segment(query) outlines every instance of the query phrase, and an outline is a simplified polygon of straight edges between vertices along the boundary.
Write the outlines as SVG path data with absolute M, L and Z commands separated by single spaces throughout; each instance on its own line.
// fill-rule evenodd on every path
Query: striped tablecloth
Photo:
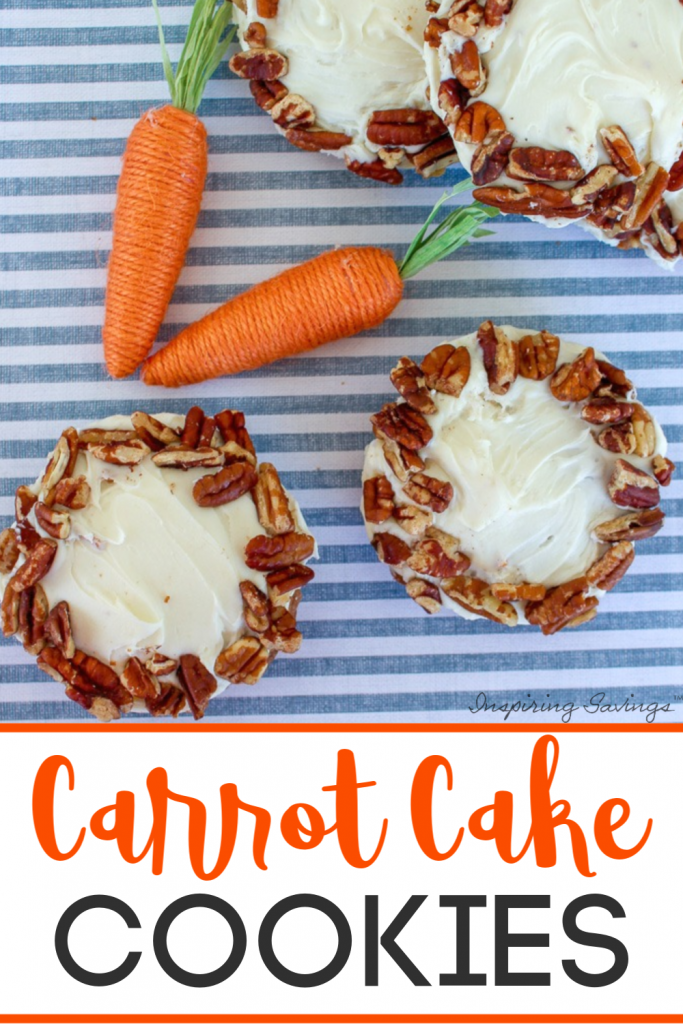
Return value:
M 635 566 L 589 626 L 548 639 L 529 627 L 511 631 L 484 621 L 469 624 L 449 614 L 428 617 L 404 595 L 367 543 L 358 509 L 362 450 L 370 437 L 368 416 L 391 396 L 387 374 L 400 354 L 418 356 L 443 340 L 472 330 L 485 318 L 553 332 L 603 349 L 636 379 L 643 399 L 666 428 L 674 460 L 683 462 L 683 287 L 681 273 L 663 272 L 639 253 L 611 251 L 574 227 L 557 232 L 512 217 L 495 223 L 495 234 L 409 283 L 405 300 L 390 321 L 374 332 L 262 370 L 163 395 L 134 381 L 108 381 L 101 359 L 100 325 L 115 187 L 125 138 L 141 111 L 166 99 L 152 7 L 132 0 L 0 0 L 0 384 L 1 525 L 10 523 L 14 488 L 37 475 L 49 446 L 65 426 L 136 409 L 182 411 L 196 401 L 212 412 L 227 405 L 245 410 L 260 457 L 275 460 L 300 502 L 320 545 L 321 560 L 300 612 L 305 642 L 299 655 L 279 658 L 258 688 L 234 687 L 210 706 L 209 715 L 231 719 L 482 721 L 470 711 L 482 691 L 490 701 L 584 702 L 602 691 L 606 704 L 630 699 L 673 704 L 658 722 L 679 719 L 683 694 L 683 483 L 680 477 L 665 493 L 666 529 L 640 546 Z M 458 172 L 432 183 L 413 178 L 395 189 L 356 179 L 331 158 L 291 150 L 254 106 L 247 87 L 223 66 L 209 86 L 200 111 L 210 134 L 210 172 L 200 222 L 164 328 L 164 337 L 246 286 L 334 245 L 374 243 L 402 251 L 430 206 Z M 0 645 L 0 717 L 4 719 L 72 719 L 83 715 L 14 643 Z M 173 59 L 177 58 L 190 7 L 180 1 L 161 8 Z M 511 721 L 533 720 L 514 712 Z

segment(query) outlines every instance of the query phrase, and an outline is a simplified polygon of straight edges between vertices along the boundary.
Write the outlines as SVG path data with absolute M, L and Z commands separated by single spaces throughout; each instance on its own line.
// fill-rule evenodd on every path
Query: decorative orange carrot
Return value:
M 441 198 L 413 242 L 399 267 L 391 253 L 374 247 L 346 248 L 330 251 L 251 288 L 185 329 L 143 365 L 142 378 L 146 384 L 173 387 L 256 368 L 265 364 L 380 325 L 395 309 L 403 295 L 403 282 L 476 237 L 491 233 L 478 227 L 499 211 L 476 202 L 454 210 L 428 235 L 427 230 L 444 202 L 473 186 L 468 179 Z
M 234 27 L 225 35 L 232 11 L 232 3 L 224 2 L 216 9 L 216 0 L 195 0 L 184 46 L 174 74 L 169 59 L 156 0 L 153 0 L 158 24 L 164 69 L 171 95 L 171 104 L 145 112 L 132 130 L 125 149 L 113 225 L 113 244 L 109 262 L 103 334 L 105 359 L 110 375 L 123 378 L 134 371 L 150 350 L 162 322 L 181 271 L 199 212 L 207 170 L 207 133 L 196 113 L 205 87 L 233 39 Z

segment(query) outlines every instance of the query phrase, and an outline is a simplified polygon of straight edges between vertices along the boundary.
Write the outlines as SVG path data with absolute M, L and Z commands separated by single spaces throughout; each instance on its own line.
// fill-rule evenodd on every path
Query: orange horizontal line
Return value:
M 574 723 L 567 724 L 547 723 L 522 724 L 376 723 L 262 723 L 137 723 L 127 722 L 115 724 L 89 723 L 22 723 L 0 722 L 0 733 L 73 733 L 92 732 L 135 733 L 139 732 L 270 733 L 381 733 L 548 733 L 683 733 L 683 723 L 604 723 L 596 724 Z
M 683 1014 L 468 1014 L 320 1014 L 247 1014 L 243 1015 L 185 1014 L 100 1014 L 94 1015 L 72 1014 L 24 1015 L 0 1015 L 0 1024 L 683 1024 Z

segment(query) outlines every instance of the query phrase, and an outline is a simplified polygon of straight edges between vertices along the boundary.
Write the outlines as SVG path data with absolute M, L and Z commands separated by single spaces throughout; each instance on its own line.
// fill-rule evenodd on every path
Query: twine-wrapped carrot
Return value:
M 233 5 L 223 1 L 217 9 L 215 0 L 195 0 L 184 46 L 174 74 L 167 51 L 157 3 L 153 1 L 157 17 L 164 69 L 171 95 L 171 104 L 145 112 L 132 130 L 125 149 L 114 214 L 112 251 L 109 262 L 103 334 L 105 361 L 111 376 L 123 378 L 134 371 L 150 350 L 162 322 L 185 261 L 186 252 L 198 218 L 207 169 L 207 131 L 196 114 L 207 82 L 228 48 L 234 34 L 234 27 L 226 33 Z
M 379 326 L 395 309 L 403 295 L 403 282 L 473 239 L 491 232 L 480 230 L 480 225 L 499 211 L 476 202 L 454 210 L 428 235 L 428 229 L 444 202 L 473 185 L 468 179 L 440 198 L 399 266 L 391 253 L 374 247 L 341 248 L 326 253 L 251 288 L 185 329 L 143 365 L 142 378 L 146 384 L 173 387 L 247 370 Z

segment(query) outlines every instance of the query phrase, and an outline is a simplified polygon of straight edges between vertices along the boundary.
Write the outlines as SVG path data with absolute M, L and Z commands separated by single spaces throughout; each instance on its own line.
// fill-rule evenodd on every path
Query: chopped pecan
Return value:
M 430 395 L 425 383 L 425 377 L 423 371 L 414 361 L 407 357 L 402 357 L 390 373 L 390 379 L 395 388 L 408 404 L 422 414 L 428 415 L 436 412 L 436 406 Z
M 460 50 L 453 53 L 450 58 L 451 69 L 455 78 L 471 95 L 475 96 L 482 92 L 486 83 L 486 73 L 476 43 L 471 39 L 467 39 Z
M 636 439 L 633 427 L 632 422 L 629 420 L 624 422 L 607 428 L 600 433 L 597 439 L 599 445 L 606 450 L 619 454 L 634 454 L 636 447 Z
M 398 146 L 402 147 L 423 146 L 441 136 L 444 130 L 442 121 L 433 111 L 412 108 L 375 111 L 371 117 L 366 132 L 367 139 L 374 144 L 382 146 Z
M 648 458 L 654 455 L 657 441 L 655 426 L 651 416 L 645 407 L 640 404 L 635 404 L 633 410 L 631 421 L 635 439 L 634 451 L 639 457 Z
M 559 338 L 546 330 L 534 335 L 527 335 L 518 342 L 519 354 L 519 372 L 521 377 L 538 381 L 543 380 L 554 373 L 556 368 L 560 344 Z
M 138 658 L 133 657 L 128 660 L 121 675 L 121 681 L 124 686 L 134 698 L 141 700 L 153 699 L 161 693 L 161 686 L 159 681 Z
M 264 633 L 270 623 L 270 605 L 267 597 L 252 581 L 241 581 L 240 590 L 243 600 L 244 617 L 247 627 L 257 634 Z
M 257 458 L 254 454 L 233 441 L 228 441 L 221 445 L 219 449 L 223 457 L 225 465 L 230 465 L 235 462 L 249 462 L 255 469 L 257 464 Z
M 373 538 L 372 543 L 375 550 L 380 561 L 389 565 L 401 565 L 407 562 L 411 554 L 411 549 L 403 540 L 394 534 L 386 531 L 378 531 Z
M 439 587 L 435 584 L 419 578 L 414 578 L 406 583 L 406 590 L 409 596 L 425 611 L 429 614 L 436 614 L 441 610 L 442 602 Z
M 438 49 L 440 45 L 443 34 L 449 30 L 448 20 L 444 18 L 430 17 L 424 31 L 424 41 L 432 48 Z
M 508 132 L 494 133 L 490 135 L 490 140 L 481 144 L 476 150 L 472 159 L 470 171 L 474 184 L 481 186 L 486 185 L 496 180 L 506 169 L 510 152 L 514 144 L 514 136 Z
M 13 635 L 17 632 L 19 625 L 19 607 L 21 595 L 8 582 L 3 594 L 0 610 L 0 617 L 2 624 L 2 631 L 4 636 L 8 637 Z
M 303 638 L 301 633 L 296 627 L 296 619 L 286 607 L 278 607 L 273 610 L 270 623 L 261 638 L 263 645 L 268 649 L 285 653 L 294 653 L 299 650 Z
M 407 404 L 388 403 L 384 405 L 381 412 L 370 417 L 377 437 L 385 436 L 411 451 L 416 451 L 424 447 L 432 440 L 433 431 L 420 412 L 413 409 Z
M 40 585 L 21 591 L 18 614 L 18 634 L 26 651 L 33 656 L 38 655 L 48 643 L 45 637 L 45 623 L 48 616 L 49 607 L 45 593 Z
M 272 19 L 277 17 L 279 4 L 279 0 L 257 0 L 257 12 L 258 16 L 267 19 Z
M 617 170 L 610 164 L 603 164 L 594 168 L 570 190 L 571 200 L 575 205 L 580 206 L 594 203 L 600 193 L 610 186 L 617 174 Z
M 37 495 L 26 485 L 21 485 L 16 489 L 15 496 L 15 516 L 17 523 L 23 522 L 37 501 Z
M 611 591 L 623 577 L 630 567 L 635 557 L 635 549 L 633 543 L 629 541 L 623 541 L 613 546 L 598 560 L 591 566 L 587 573 L 588 582 L 599 589 L 605 591 Z
M 310 583 L 315 574 L 311 569 L 304 565 L 295 564 L 286 568 L 271 572 L 265 577 L 271 595 L 274 600 L 278 600 L 287 594 L 300 589 Z
M 490 389 L 494 394 L 501 395 L 506 394 L 512 384 L 517 378 L 519 371 L 519 346 L 507 336 L 501 328 L 495 327 L 491 321 L 486 321 L 479 326 L 478 333 L 478 341 L 482 351 L 483 362 L 487 375 Z
M 459 540 L 433 526 L 426 530 L 425 537 L 418 542 L 407 562 L 408 567 L 417 573 L 440 579 L 452 578 L 462 574 L 470 567 L 471 560 L 458 549 Z
M 514 606 L 495 597 L 490 587 L 483 581 L 474 577 L 458 576 L 443 582 L 442 588 L 448 597 L 467 610 L 475 614 L 511 627 L 516 625 L 518 616 Z
M 180 442 L 184 448 L 195 448 L 198 446 L 205 418 L 204 412 L 199 406 L 194 406 L 188 411 L 180 438 Z
M 652 161 L 636 182 L 636 190 L 633 204 L 627 213 L 622 217 L 621 226 L 625 231 L 641 228 L 659 205 L 668 182 L 668 173 L 657 164 Z
M 395 520 L 405 532 L 412 536 L 420 536 L 424 534 L 427 529 L 432 523 L 432 515 L 431 511 L 411 505 L 396 506 L 393 511 L 393 516 Z
M 388 438 L 380 436 L 384 456 L 388 464 L 396 476 L 401 482 L 405 482 L 409 477 L 411 473 L 418 472 L 424 469 L 425 465 L 422 459 L 413 451 Z
M 378 157 L 385 168 L 389 170 L 393 170 L 399 166 L 406 157 L 406 151 L 399 147 L 386 147 L 378 150 Z
M 569 181 L 578 181 L 584 177 L 584 171 L 575 156 L 568 151 L 556 150 L 549 150 L 536 146 L 515 148 L 510 152 L 507 170 L 507 175 L 515 180 L 548 182 Z
M 15 531 L 11 528 L 6 528 L 0 534 L 0 574 L 8 574 L 14 569 L 20 553 L 17 535 Z
M 439 109 L 443 112 L 445 125 L 455 127 L 467 105 L 470 96 L 454 77 L 441 82 L 438 94 Z
M 224 465 L 225 459 L 224 453 L 219 449 L 208 446 L 193 448 L 186 447 L 180 443 L 155 452 L 151 459 L 159 468 L 187 470 L 197 468 L 216 468 Z
M 669 459 L 656 454 L 652 461 L 653 474 L 660 485 L 665 487 L 670 485 L 672 477 L 676 469 L 675 464 Z
M 598 605 L 598 599 L 587 595 L 589 584 L 587 577 L 583 576 L 551 589 L 541 601 L 531 602 L 526 606 L 525 613 L 527 620 L 530 624 L 539 626 L 544 635 L 551 635 L 573 624 L 577 625 L 581 622 L 589 621 Z
M 254 80 L 270 82 L 281 78 L 286 75 L 289 69 L 287 58 L 271 48 L 260 48 L 236 53 L 229 61 L 230 70 L 239 77 Z
M 620 424 L 630 419 L 633 414 L 634 406 L 630 403 L 610 398 L 597 398 L 591 400 L 582 408 L 581 413 L 582 418 L 593 425 Z
M 72 659 L 76 651 L 69 608 L 67 601 L 60 601 L 50 612 L 45 623 L 45 632 L 50 644 L 59 650 L 65 658 Z
M 486 0 L 484 11 L 484 19 L 487 26 L 492 27 L 497 27 L 501 25 L 505 17 L 512 8 L 513 0 Z
M 292 128 L 286 131 L 286 137 L 289 142 L 298 148 L 308 151 L 318 152 L 327 151 L 335 151 L 352 144 L 353 138 L 343 133 L 328 131 L 321 129 Z
M 188 705 L 195 719 L 198 720 L 202 718 L 211 696 L 215 693 L 217 686 L 216 680 L 197 656 L 191 654 L 181 655 L 178 671 L 178 679 L 187 699 Z
M 497 110 L 487 103 L 478 100 L 466 107 L 457 122 L 455 133 L 455 140 L 476 145 L 489 141 L 494 133 L 505 132 L 506 128 L 505 122 Z
M 594 202 L 595 219 L 597 223 L 604 222 L 612 222 L 617 220 L 633 206 L 636 193 L 636 185 L 634 181 L 627 181 L 603 190 L 597 197 Z
M 91 489 L 84 475 L 76 477 L 63 477 L 54 489 L 54 504 L 74 510 L 82 510 L 88 505 L 91 495 Z
M 257 511 L 260 524 L 271 533 L 278 534 L 289 533 L 295 529 L 295 522 L 290 507 L 288 498 L 275 467 L 269 463 L 262 463 L 259 468 L 257 481 L 252 492 Z
M 620 174 L 626 177 L 633 178 L 639 177 L 643 172 L 644 168 L 637 158 L 635 151 L 626 134 L 620 126 L 616 125 L 600 129 L 600 134 L 605 148 L 612 163 Z
M 595 359 L 595 350 L 591 347 L 587 347 L 573 362 L 561 365 L 552 378 L 550 388 L 553 395 L 560 402 L 576 402 L 581 401 L 591 396 L 601 381 L 601 370 Z
M 201 507 L 218 507 L 236 500 L 255 487 L 258 480 L 257 474 L 253 467 L 247 462 L 235 462 L 215 474 L 202 477 L 194 483 L 193 492 L 194 501 Z
M 595 398 L 629 398 L 635 390 L 633 384 L 625 375 L 624 371 L 605 360 L 596 360 L 600 372 L 601 378 L 595 389 Z
M 284 84 L 278 80 L 271 81 L 257 80 L 252 80 L 250 83 L 250 90 L 258 106 L 263 110 L 270 111 L 274 105 L 287 95 L 288 91 Z
M 426 473 L 421 472 L 413 475 L 404 486 L 404 491 L 407 496 L 418 504 L 430 508 L 434 512 L 438 514 L 444 511 L 449 505 L 453 498 L 453 486 L 448 482 L 431 476 Z
M 275 536 L 257 535 L 250 540 L 246 547 L 246 563 L 248 567 L 263 572 L 270 572 L 274 570 L 288 568 L 311 557 L 315 547 L 315 542 L 312 536 L 295 532 L 290 532 Z
M 110 464 L 121 466 L 134 466 L 139 464 L 151 450 L 143 441 L 136 437 L 136 438 L 126 442 L 110 442 L 105 444 L 88 446 L 88 452 L 95 458 Z
M 152 698 L 148 698 L 145 702 L 148 712 L 155 717 L 170 715 L 177 718 L 185 706 L 186 702 L 184 693 L 180 688 L 170 683 L 162 683 L 159 694 Z
M 34 512 L 37 524 L 46 534 L 55 539 L 66 539 L 69 535 L 71 528 L 70 516 L 68 512 L 60 512 L 53 509 L 41 502 L 37 502 Z
M 455 347 L 449 344 L 442 344 L 430 351 L 423 360 L 421 366 L 427 386 L 439 392 L 455 397 L 459 397 L 469 379 L 471 370 L 471 359 L 469 351 L 465 346 Z
M 28 553 L 24 562 L 16 572 L 9 584 L 15 591 L 19 592 L 34 586 L 46 576 L 52 566 L 57 550 L 57 543 L 50 539 L 41 538 L 38 542 Z
M 387 184 L 397 185 L 402 183 L 403 179 L 403 175 L 394 167 L 387 167 L 382 158 L 371 161 L 363 161 L 352 159 L 347 156 L 346 163 L 348 170 L 360 177 L 383 182 Z
M 41 481 L 41 491 L 46 494 L 52 490 L 65 474 L 71 458 L 71 451 L 67 437 L 63 434 L 59 439 L 55 448 L 50 457 Z
M 274 104 L 270 110 L 273 121 L 282 128 L 287 129 L 293 127 L 312 127 L 316 121 L 316 112 L 313 106 L 301 96 L 293 93 L 289 93 Z
M 176 671 L 179 663 L 177 660 L 165 655 L 159 651 L 155 651 L 150 658 L 145 661 L 145 667 L 151 674 L 161 677 L 169 675 Z
M 602 523 L 595 527 L 594 534 L 598 540 L 609 543 L 613 543 L 624 540 L 638 541 L 651 538 L 657 534 L 664 524 L 665 515 L 660 508 L 654 508 L 636 512 L 632 512 Z
M 483 16 L 484 12 L 477 0 L 455 0 L 447 15 L 447 28 L 459 35 L 470 38 L 476 34 Z
M 667 187 L 667 191 L 674 192 L 680 191 L 683 187 L 683 151 L 670 169 Z
M 148 414 L 141 411 L 132 412 L 131 420 L 137 436 L 153 451 L 159 451 L 168 445 L 179 443 L 179 433 Z
M 615 468 L 608 485 L 608 492 L 613 503 L 620 506 L 633 509 L 653 508 L 659 504 L 659 486 L 656 480 L 648 474 L 622 459 L 618 459 L 615 464 Z
M 244 40 L 251 49 L 262 49 L 266 47 L 267 43 L 267 38 L 266 27 L 260 22 L 255 21 L 250 23 L 244 32 Z
M 417 153 L 413 154 L 410 158 L 414 168 L 421 176 L 427 178 L 440 175 L 449 166 L 459 160 L 450 135 L 447 133 L 428 145 Z
M 383 474 L 364 480 L 363 485 L 363 508 L 365 521 L 380 525 L 393 515 L 395 495 L 390 481 Z
M 253 685 L 257 683 L 268 667 L 270 659 L 269 653 L 260 640 L 254 637 L 243 637 L 222 651 L 217 658 L 214 669 L 217 675 L 228 680 L 232 683 Z
M 542 585 L 532 584 L 524 582 L 520 584 L 511 584 L 499 583 L 491 585 L 491 590 L 495 597 L 503 601 L 540 601 L 546 596 L 546 587 Z

